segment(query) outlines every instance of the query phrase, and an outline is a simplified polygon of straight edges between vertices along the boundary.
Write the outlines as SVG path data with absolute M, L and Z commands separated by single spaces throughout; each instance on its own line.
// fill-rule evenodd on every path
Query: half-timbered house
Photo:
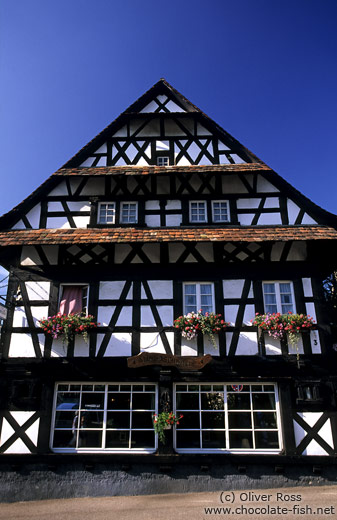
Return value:
M 41 475 L 62 475 L 68 483 L 62 495 L 77 494 L 64 476 L 71 468 L 77 471 L 77 490 L 90 472 L 93 494 L 153 491 L 154 475 L 165 476 L 167 489 L 203 489 L 220 488 L 229 475 L 311 475 L 318 472 L 328 477 L 337 447 L 335 358 L 322 282 L 335 266 L 337 218 L 311 202 L 172 87 L 164 80 L 160 80 L 26 199 L 0 219 L 0 263 L 10 271 L 7 301 L 7 316 L 1 334 L 0 463 L 8 472 L 38 467 L 43 490 Z M 256 313 L 287 312 L 310 314 L 318 324 L 310 333 L 302 334 L 296 350 L 291 344 L 260 333 L 251 323 Z M 66 344 L 41 330 L 40 319 L 75 310 L 93 315 L 99 326 L 91 331 L 87 342 L 80 336 Z M 216 348 L 206 335 L 187 340 L 173 324 L 175 318 L 200 309 L 221 314 L 230 325 L 216 336 Z M 165 408 L 184 416 L 179 425 L 167 433 L 165 446 L 160 445 L 153 429 L 152 416 Z M 110 475 L 111 487 L 102 481 L 105 471 Z

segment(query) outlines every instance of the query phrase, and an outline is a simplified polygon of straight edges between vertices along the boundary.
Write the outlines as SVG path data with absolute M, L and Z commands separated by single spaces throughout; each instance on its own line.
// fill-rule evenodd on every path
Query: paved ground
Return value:
M 286 519 L 308 519 L 314 520 L 337 518 L 337 486 L 311 487 L 302 488 L 286 488 L 270 490 L 243 491 L 162 495 L 155 495 L 124 497 L 85 498 L 58 500 L 49 500 L 34 502 L 21 502 L 0 504 L 0 520 L 113 520 L 179 520 L 183 519 L 194 520 L 203 520 L 207 518 L 229 518 L 257 520 Z

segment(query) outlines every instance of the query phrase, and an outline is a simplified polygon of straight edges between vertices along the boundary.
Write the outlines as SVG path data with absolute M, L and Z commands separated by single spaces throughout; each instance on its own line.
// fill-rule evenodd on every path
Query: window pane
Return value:
M 225 414 L 220 412 L 202 412 L 202 428 L 205 429 L 224 429 L 225 427 Z
M 253 397 L 253 408 L 256 410 L 260 410 L 275 409 L 275 398 L 274 394 L 262 393 L 260 394 L 254 394 Z
M 92 409 L 102 409 L 104 406 L 104 394 L 102 393 L 96 393 L 92 392 L 94 393 L 82 393 L 81 408 Z
M 148 429 L 152 429 L 153 425 L 152 416 L 153 414 L 150 412 L 133 412 L 132 415 L 132 428 Z
M 199 429 L 200 427 L 200 416 L 199 412 L 185 412 L 184 410 L 183 417 L 179 422 L 179 425 L 176 426 L 177 429 Z
M 107 408 L 110 409 L 122 410 L 126 410 L 130 409 L 130 394 L 128 393 L 109 393 L 108 396 L 108 401 Z
M 273 449 L 279 449 L 278 433 L 269 431 L 268 433 L 267 431 L 261 432 L 257 431 L 256 433 L 255 431 L 255 444 L 257 449 L 268 449 L 266 448 Z
M 276 413 L 274 412 L 254 412 L 254 427 L 257 429 L 277 429 L 277 420 Z
M 177 410 L 188 410 L 199 409 L 199 394 L 187 393 L 178 393 L 177 396 Z
M 154 448 L 155 444 L 155 436 L 154 431 L 132 431 L 131 434 L 131 447 L 134 448 Z
M 80 430 L 79 432 L 78 443 L 78 447 L 83 448 L 83 447 L 92 448 L 98 448 L 102 447 L 102 432 L 93 430 L 92 431 L 88 430 Z
M 215 393 L 202 393 L 201 396 L 201 406 L 203 410 L 223 410 L 224 408 L 224 399 L 223 394 Z
M 229 433 L 229 440 L 230 446 L 228 446 L 232 449 L 238 448 L 245 449 L 253 448 L 253 445 L 252 432 L 244 431 L 233 431 Z
M 128 431 L 107 431 L 106 436 L 106 447 L 109 448 L 129 448 L 129 438 L 130 432 Z
M 130 413 L 128 412 L 108 412 L 107 415 L 107 428 L 117 429 L 129 428 L 130 426 Z
M 177 431 L 177 448 L 188 448 L 192 449 L 195 448 L 200 448 L 200 432 L 198 431 Z
M 147 394 L 143 393 L 138 393 L 140 394 L 133 393 L 132 398 L 132 408 L 135 409 L 150 410 L 154 410 L 155 408 L 155 395 L 150 393 Z
M 205 449 L 209 449 L 224 448 L 226 447 L 226 443 L 225 432 L 219 431 L 220 432 L 210 431 L 203 431 L 202 434 L 202 447 Z
M 251 417 L 251 413 L 249 412 L 231 412 L 233 413 L 229 413 L 228 417 L 229 423 L 229 428 L 232 429 L 244 429 L 251 428 L 252 426 Z
M 81 412 L 80 415 L 80 421 L 81 428 L 102 428 L 103 424 L 103 412 L 93 412 L 89 411 L 91 412 Z
M 228 409 L 239 410 L 250 410 L 250 396 L 249 394 L 233 393 L 232 394 L 228 394 Z

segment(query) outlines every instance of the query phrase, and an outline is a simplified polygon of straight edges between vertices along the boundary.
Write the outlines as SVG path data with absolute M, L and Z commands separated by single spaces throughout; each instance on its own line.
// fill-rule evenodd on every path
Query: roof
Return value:
M 212 165 L 200 165 L 178 166 L 174 165 L 168 166 L 136 166 L 119 166 L 97 167 L 62 168 L 56 171 L 53 176 L 89 176 L 93 175 L 97 176 L 114 175 L 134 175 L 157 174 L 202 173 L 243 172 L 243 173 L 255 171 L 272 171 L 271 168 L 264 164 L 258 163 L 242 163 L 238 164 Z
M 45 245 L 57 245 L 107 243 L 136 243 L 181 242 L 254 242 L 277 241 L 337 240 L 337 230 L 328 226 L 308 225 L 306 226 L 263 226 L 255 227 L 247 226 L 243 227 L 207 228 L 191 228 L 187 227 L 171 228 L 153 228 L 149 229 L 139 228 L 113 228 L 63 229 L 12 230 L 0 233 L 0 246 Z

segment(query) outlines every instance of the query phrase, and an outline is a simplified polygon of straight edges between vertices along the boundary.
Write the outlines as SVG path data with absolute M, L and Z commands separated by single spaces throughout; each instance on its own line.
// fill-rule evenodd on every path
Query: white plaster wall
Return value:
M 302 224 L 308 225 L 313 224 L 317 224 L 317 221 L 312 218 L 307 214 L 305 213 L 302 220 Z
M 20 220 L 10 229 L 26 229 L 26 227 L 22 220 Z
M 245 161 L 240 157 L 239 156 L 239 155 L 231 153 L 231 156 L 234 161 L 235 164 L 239 164 L 247 162 Z
M 330 419 L 328 419 L 321 428 L 318 433 L 320 437 L 322 437 L 329 446 L 334 447 Z M 302 454 L 308 456 L 321 455 L 325 456 L 329 454 L 314 440 L 312 440 Z M 313 427 L 322 415 L 322 412 L 301 412 L 297 414 L 311 427 Z M 297 447 L 308 433 L 293 419 L 294 430 L 295 436 L 296 445 Z
M 64 195 L 68 195 L 68 192 L 66 184 L 64 180 L 62 180 L 54 189 L 50 191 L 48 195 L 53 196 Z
M 267 333 L 264 333 L 265 347 L 266 355 L 281 355 L 282 353 L 281 347 L 280 340 L 272 337 Z
M 115 306 L 103 306 L 98 308 L 97 322 L 104 326 L 108 326 L 113 314 L 115 310 Z M 115 326 L 132 326 L 132 307 L 126 306 L 122 308 Z
M 15 357 L 19 358 L 26 357 L 35 357 L 35 353 L 32 340 L 30 334 L 12 333 L 11 338 L 9 350 L 9 358 Z M 44 345 L 45 337 L 43 333 L 38 335 L 39 343 L 43 355 L 44 349 Z
M 47 219 L 46 228 L 49 229 L 69 229 L 70 225 L 68 220 L 65 215 L 64 217 L 48 217 Z
M 227 151 L 231 149 L 221 141 L 219 139 L 218 141 L 218 148 L 220 151 L 227 150 Z
M 103 154 L 107 153 L 107 143 L 105 143 L 98 149 L 97 149 L 95 153 L 98 154 Z
M 319 336 L 319 334 L 317 330 L 312 330 L 314 331 L 310 331 L 310 338 L 312 353 L 315 354 L 320 354 L 322 353 L 320 341 Z
M 180 200 L 168 200 L 166 206 L 166 210 L 180 210 L 182 206 L 182 205 Z
M 292 345 L 289 340 L 289 336 L 288 339 L 288 353 L 292 355 L 295 355 L 300 354 L 300 355 L 304 354 L 303 344 L 302 337 L 303 336 L 299 335 L 298 342 L 296 346 Z
M 157 177 L 157 193 L 162 195 L 166 195 L 170 194 L 170 189 L 169 180 L 168 176 L 163 176 L 161 177 Z
M 176 227 L 181 226 L 182 222 L 182 216 L 180 215 L 167 215 L 166 218 L 166 226 L 169 227 Z
M 64 212 L 64 209 L 60 201 L 48 201 L 47 206 L 48 204 L 48 212 L 54 212 L 59 211 Z
M 287 258 L 288 261 L 301 261 L 306 260 L 307 256 L 307 246 L 305 242 L 303 241 L 299 241 L 297 242 L 292 244 L 292 245 Z
M 81 192 L 81 195 L 85 196 L 87 195 L 91 196 L 95 196 L 104 195 L 104 179 L 95 177 L 88 179 L 88 181 L 84 187 Z
M 29 300 L 49 300 L 50 288 L 50 282 L 46 281 L 29 281 L 25 283 L 25 284 L 27 291 Z
M 148 210 L 159 210 L 160 208 L 160 204 L 158 200 L 150 200 L 145 202 L 145 209 Z
M 275 225 L 282 224 L 282 222 L 280 212 L 276 212 L 274 213 L 262 213 L 259 218 L 257 224 L 260 225 Z
M 300 211 L 300 209 L 298 205 L 294 203 L 291 199 L 287 199 L 288 216 L 289 220 L 289 224 L 294 224 L 298 215 Z
M 154 299 L 173 299 L 173 286 L 172 281 L 164 280 L 150 280 L 148 282 L 151 293 Z M 142 284 L 141 296 L 142 300 L 146 298 L 146 294 Z
M 223 289 L 224 297 L 225 299 L 236 298 L 241 298 L 242 292 L 244 286 L 245 280 L 241 279 L 231 279 L 229 280 L 223 280 Z M 248 294 L 248 298 L 253 298 L 253 293 L 252 284 L 250 284 L 250 288 Z
M 197 135 L 199 136 L 204 135 L 209 136 L 213 134 L 202 125 L 198 121 L 197 126 Z M 221 145 L 226 146 L 220 141 L 218 141 L 218 147 L 221 143 Z M 224 148 L 222 149 L 226 149 L 228 148 Z
M 173 306 L 162 306 L 158 305 L 157 309 L 163 326 L 173 326 Z M 157 325 L 150 306 L 141 306 L 141 327 L 156 327 Z
M 59 246 L 53 245 L 51 246 L 42 246 L 44 253 L 45 254 L 50 265 L 58 265 L 58 256 Z
M 122 127 L 113 134 L 112 137 L 127 137 L 127 126 L 125 125 Z M 137 129 L 139 126 L 138 124 Z
M 34 246 L 23 246 L 22 248 L 21 257 L 20 261 L 21 265 L 27 266 L 34 265 L 38 265 L 42 264 L 42 262 Z
M 184 110 L 171 100 L 164 106 L 171 112 L 185 112 L 185 110 Z
M 213 262 L 214 260 L 213 248 L 212 244 L 211 244 L 204 242 L 199 242 L 201 243 L 197 244 L 196 249 L 207 262 Z
M 93 164 L 96 158 L 94 157 L 89 157 L 89 158 L 85 160 L 85 161 L 80 164 L 80 167 L 91 167 Z
M 253 217 L 254 219 L 254 214 L 239 214 L 238 216 L 238 220 L 240 225 L 251 225 L 252 223 Z
M 137 133 L 137 137 L 147 136 L 151 137 L 160 136 L 160 129 L 159 120 L 160 119 L 156 118 L 149 121 L 144 128 Z
M 312 287 L 311 278 L 302 278 L 302 280 L 304 295 L 306 297 L 312 297 L 313 295 Z
M 125 281 L 102 281 L 99 285 L 99 299 L 119 299 L 121 295 L 122 290 L 123 290 L 125 285 Z M 131 287 L 128 293 L 127 298 L 129 299 L 132 294 L 132 283 Z
M 284 249 L 286 243 L 278 242 L 274 244 L 273 243 L 271 254 L 271 261 L 279 261 L 281 257 L 281 255 Z
M 181 255 L 185 249 L 185 248 L 182 244 L 176 243 L 178 244 L 169 244 L 169 262 L 174 264 Z
M 220 155 L 219 158 L 219 164 L 230 164 L 230 162 L 228 158 L 227 159 L 226 155 Z
M 145 222 L 147 226 L 152 227 L 160 227 L 160 215 L 146 215 L 145 218 Z
M 234 304 L 236 305 L 225 305 L 224 308 L 224 320 L 230 322 L 231 325 L 234 326 L 236 321 L 237 315 L 239 309 L 239 305 Z M 251 325 L 251 319 L 253 319 L 255 315 L 255 307 L 253 304 L 249 304 L 245 306 L 245 307 L 243 319 L 243 325 Z
M 187 340 L 186 338 L 182 337 L 181 340 L 181 356 L 197 356 L 198 352 L 197 343 L 197 338 L 195 338 L 191 340 Z
M 27 453 L 31 453 L 29 449 L 20 437 L 4 452 L 7 453 L 15 453 L 19 454 Z M 10 413 L 14 420 L 22 427 L 32 416 L 36 412 L 32 411 L 14 411 Z M 6 419 L 3 419 L 1 434 L 1 439 L 0 446 L 3 446 L 12 436 L 15 432 L 11 425 L 10 425 Z M 35 422 L 31 426 L 25 430 L 25 433 L 34 445 L 37 446 L 37 442 L 38 436 L 40 419 L 38 417 Z
M 160 261 L 160 248 L 159 244 L 145 244 L 142 249 L 145 254 L 150 260 L 153 263 L 159 263 Z M 138 262 L 136 258 L 134 262 L 133 260 L 132 263 Z M 139 260 L 139 262 L 143 263 L 143 260 Z
M 130 356 L 132 354 L 131 350 L 132 334 L 127 332 L 123 332 L 121 333 L 112 333 L 111 337 L 108 344 L 104 358 L 105 357 Z M 97 334 L 97 347 L 96 354 L 97 354 L 104 338 L 104 334 Z
M 90 221 L 90 217 L 88 216 L 74 216 L 73 219 L 75 224 L 77 228 L 87 228 L 88 225 Z
M 13 327 L 29 327 L 24 307 L 16 307 L 14 312 L 13 319 Z M 44 318 L 48 318 L 48 306 L 35 307 L 30 307 L 32 313 L 34 325 L 39 328 L 39 322 Z
M 264 208 L 278 208 L 279 210 L 279 197 L 267 197 L 264 204 Z
M 236 355 L 248 355 L 246 356 L 258 355 L 258 351 L 257 336 L 255 332 L 241 332 L 239 336 L 238 344 L 236 352 Z
M 31 209 L 26 215 L 26 216 L 32 227 L 32 228 L 37 229 L 39 228 L 40 219 L 41 209 L 41 204 L 39 203 Z
M 271 182 L 259 175 L 258 177 L 257 186 L 257 191 L 259 191 L 263 193 L 266 192 L 279 192 L 279 191 Z
M 311 316 L 316 322 L 317 320 L 315 308 L 315 306 L 314 302 L 306 302 L 305 304 L 306 310 L 306 314 Z
M 148 113 L 155 112 L 158 108 L 158 104 L 153 100 L 143 108 L 140 112 L 141 113 Z
M 237 209 L 257 209 L 261 201 L 261 198 L 241 198 L 237 199 Z
M 70 211 L 83 211 L 87 212 L 90 211 L 90 203 L 87 201 L 68 201 L 67 204 Z
M 127 244 L 116 244 L 115 253 L 115 261 L 117 264 L 123 262 L 131 250 L 131 247 Z
M 87 343 L 81 335 L 77 335 L 75 338 L 74 353 L 74 357 L 86 357 L 86 359 L 89 355 L 89 337 Z
M 236 194 L 244 193 L 244 194 L 248 193 L 248 191 L 244 184 L 242 182 L 237 175 L 223 175 L 222 178 L 222 187 L 223 193 Z M 247 175 L 246 178 L 248 177 Z
M 157 333 L 140 333 L 140 338 L 141 352 L 152 352 L 165 353 L 165 349 L 162 342 L 160 335 Z M 167 332 L 166 335 L 168 341 L 173 353 L 174 341 L 174 332 Z
M 186 135 L 186 132 L 179 127 L 173 120 L 169 119 L 168 119 L 164 121 L 165 135 L 168 136 L 182 136 Z M 184 124 L 185 128 L 188 121 L 188 120 L 184 120 Z

